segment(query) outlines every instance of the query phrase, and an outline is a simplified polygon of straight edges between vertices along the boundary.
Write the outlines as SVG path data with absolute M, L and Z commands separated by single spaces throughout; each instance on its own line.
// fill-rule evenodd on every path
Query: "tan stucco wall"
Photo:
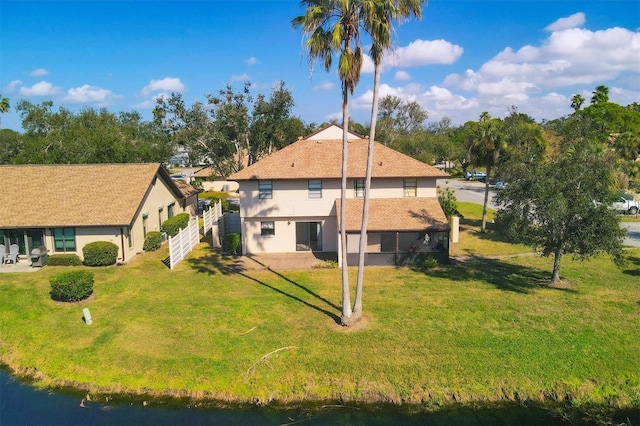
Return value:
M 258 199 L 258 181 L 244 181 L 240 183 L 240 211 L 243 237 L 243 249 L 245 253 L 283 253 L 296 251 L 295 222 L 322 222 L 323 252 L 338 252 L 338 235 L 335 205 L 335 200 L 340 198 L 340 179 L 322 179 L 322 198 L 308 198 L 308 180 L 272 180 L 272 199 Z M 403 198 L 403 177 L 372 180 L 371 198 Z M 436 183 L 434 178 L 418 178 L 417 197 L 436 197 Z M 274 220 L 275 236 L 260 236 L 260 223 L 264 220 Z M 354 198 L 354 181 L 350 178 L 347 183 L 347 198 Z

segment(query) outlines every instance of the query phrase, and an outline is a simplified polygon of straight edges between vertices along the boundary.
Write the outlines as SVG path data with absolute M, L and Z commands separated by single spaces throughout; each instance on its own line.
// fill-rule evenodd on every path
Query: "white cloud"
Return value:
M 559 19 L 545 28 L 545 30 L 553 32 L 558 31 L 574 28 L 580 26 L 586 22 L 585 13 L 579 12 L 567 17 Z
M 246 73 L 239 75 L 232 75 L 231 77 L 231 81 L 250 81 L 250 76 Z
M 400 81 L 406 81 L 411 80 L 411 76 L 408 72 L 400 70 L 395 73 L 395 80 Z
M 457 61 L 465 50 L 459 46 L 442 39 L 433 41 L 417 39 L 405 47 L 400 47 L 393 51 L 387 52 L 383 58 L 382 66 L 383 70 L 387 68 L 403 68 L 437 64 L 451 64 Z M 374 63 L 370 56 L 365 54 L 361 70 L 361 74 L 370 74 L 374 72 Z
M 48 73 L 50 72 L 43 68 L 39 68 L 37 69 L 32 71 L 28 74 L 32 77 L 44 76 L 50 74 Z
M 94 86 L 86 85 L 75 88 L 72 88 L 68 90 L 64 100 L 73 103 L 90 103 L 100 105 L 107 105 L 110 101 L 119 97 L 109 90 Z
M 250 65 L 254 65 L 258 63 L 258 59 L 256 57 L 252 57 L 245 60 L 246 65 L 247 64 Z
M 552 33 L 546 41 L 540 46 L 527 45 L 516 51 L 508 47 L 480 67 L 479 71 L 469 70 L 464 75 L 450 74 L 443 83 L 448 86 L 456 86 L 467 91 L 474 91 L 480 94 L 509 96 L 521 99 L 528 94 L 580 84 L 600 84 L 627 73 L 637 74 L 640 69 L 640 34 L 621 28 L 613 28 L 600 31 L 573 28 Z
M 28 97 L 41 96 L 50 96 L 58 94 L 61 90 L 61 88 L 53 86 L 50 82 L 42 81 L 37 83 L 30 87 L 21 87 L 19 91 L 20 95 Z
M 146 86 L 142 89 L 142 93 L 145 97 L 153 93 L 162 91 L 167 92 L 173 92 L 184 93 L 186 90 L 186 86 L 181 82 L 179 78 L 173 78 L 167 77 L 160 80 L 153 80 Z
M 326 80 L 324 80 L 317 85 L 313 87 L 313 91 L 326 91 L 331 90 L 335 88 L 335 84 L 333 82 Z
M 21 80 L 13 80 L 5 87 L 6 92 L 12 93 L 14 92 L 23 84 Z
M 429 65 L 436 64 L 451 64 L 457 61 L 464 52 L 462 47 L 441 39 L 433 41 L 417 39 L 405 47 L 401 47 L 385 56 L 383 62 L 383 66 L 401 67 L 408 67 Z

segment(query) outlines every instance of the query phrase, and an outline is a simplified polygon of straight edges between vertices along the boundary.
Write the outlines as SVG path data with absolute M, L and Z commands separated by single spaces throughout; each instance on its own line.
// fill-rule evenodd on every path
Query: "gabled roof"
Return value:
M 342 140 L 343 127 L 335 124 L 330 125 L 325 127 L 318 130 L 301 139 L 308 140 L 317 140 L 338 139 Z M 365 137 L 352 131 L 348 131 L 348 140 L 357 139 L 365 139 Z
M 0 191 L 0 205 L 3 213 L 0 217 L 0 228 L 31 227 L 98 226 L 125 226 L 130 224 L 149 190 L 158 177 L 164 181 L 177 199 L 182 199 L 184 195 L 171 179 L 168 173 L 157 163 L 141 164 L 46 165 L 22 165 L 0 166 L 3 187 Z
M 446 231 L 450 228 L 446 217 L 437 198 L 428 198 L 407 197 L 403 198 L 370 198 L 369 217 L 367 226 L 368 232 L 418 232 L 426 230 L 433 230 Z M 363 201 L 362 197 L 355 199 L 347 199 L 346 222 L 346 232 L 360 232 L 362 223 Z M 340 228 L 340 199 L 336 199 L 336 212 Z
M 250 166 L 231 175 L 228 179 L 237 181 L 248 180 L 305 179 L 341 178 L 342 141 L 334 139 L 330 140 L 316 140 L 302 139 L 264 158 Z M 442 178 L 450 176 L 435 168 L 376 142 L 374 142 L 374 156 L 372 178 L 391 177 L 431 177 Z M 368 150 L 368 139 L 357 139 L 348 141 L 348 178 L 365 178 Z

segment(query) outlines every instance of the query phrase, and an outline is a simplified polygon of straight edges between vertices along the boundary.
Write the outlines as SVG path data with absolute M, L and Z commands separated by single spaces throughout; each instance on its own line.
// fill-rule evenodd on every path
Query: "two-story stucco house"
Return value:
M 0 243 L 7 247 L 11 244 L 18 244 L 21 255 L 29 255 L 31 249 L 45 246 L 49 254 L 64 253 L 73 253 L 82 258 L 84 245 L 94 241 L 111 241 L 119 247 L 118 260 L 127 261 L 142 250 L 146 234 L 151 231 L 159 231 L 163 221 L 179 213 L 188 213 L 194 217 L 197 212 L 197 191 L 187 183 L 174 182 L 166 170 L 158 163 L 141 164 L 42 165 L 14 165 L 0 166 L 0 173 L 5 183 L 0 195 L 0 204 L 2 212 L 0 216 Z
M 242 238 L 244 254 L 283 253 L 311 251 L 340 258 L 339 230 L 341 179 L 342 128 L 334 125 L 293 143 L 229 177 L 239 183 Z M 449 176 L 437 169 L 376 142 L 375 146 L 371 187 L 366 264 L 392 264 L 408 252 L 435 250 L 448 245 L 449 225 L 437 199 L 436 179 Z M 348 170 L 346 220 L 348 263 L 353 265 L 357 256 L 362 215 L 368 141 L 355 134 L 350 134 L 348 153 Z

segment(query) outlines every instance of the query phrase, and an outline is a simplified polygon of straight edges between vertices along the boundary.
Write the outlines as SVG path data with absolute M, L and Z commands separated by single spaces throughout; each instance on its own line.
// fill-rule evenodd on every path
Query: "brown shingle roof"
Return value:
M 248 167 L 230 176 L 228 180 L 282 179 L 341 178 L 341 170 L 342 140 L 327 140 L 319 141 L 303 139 L 295 142 Z M 374 158 L 372 174 L 373 178 L 388 177 L 448 177 L 446 173 L 376 142 L 374 149 Z M 365 178 L 368 140 L 364 139 L 358 139 L 349 141 L 348 152 L 348 177 L 353 178 Z
M 3 213 L 0 217 L 0 228 L 25 227 L 88 226 L 122 226 L 130 224 L 155 178 L 159 173 L 179 199 L 179 190 L 172 182 L 169 175 L 156 163 L 148 164 L 104 164 L 82 165 L 30 165 L 0 166 L 3 187 L 0 193 L 0 205 Z
M 449 230 L 449 225 L 437 198 L 427 198 L 405 197 L 407 198 L 379 199 L 370 199 L 369 211 L 368 232 L 400 231 Z M 346 232 L 359 232 L 361 228 L 363 204 L 364 200 L 361 198 L 356 199 L 347 199 L 346 222 Z M 340 198 L 336 202 L 336 209 L 338 220 L 338 226 L 340 226 Z

